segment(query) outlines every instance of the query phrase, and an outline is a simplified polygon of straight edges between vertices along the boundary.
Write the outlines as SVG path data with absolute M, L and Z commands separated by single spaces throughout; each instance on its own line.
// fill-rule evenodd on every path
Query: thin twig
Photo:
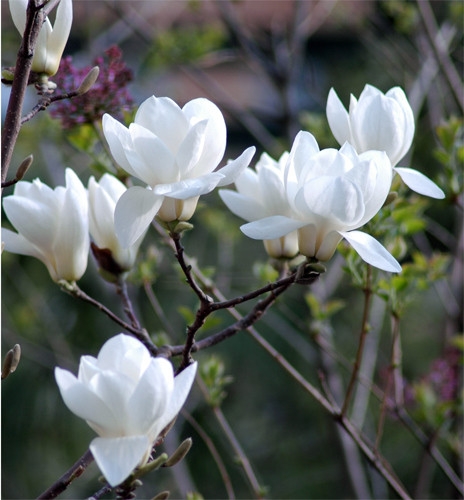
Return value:
M 418 0 L 416 3 L 424 25 L 427 36 L 434 52 L 438 63 L 442 68 L 448 82 L 450 88 L 456 100 L 462 111 L 464 111 L 463 85 L 459 74 L 453 64 L 445 47 L 445 42 L 439 34 L 439 31 L 433 11 L 428 0 Z
M 403 406 L 402 408 L 396 408 L 396 414 L 400 420 L 417 440 L 430 454 L 461 496 L 464 496 L 464 483 L 460 477 L 456 473 L 442 454 L 433 444 L 432 439 L 428 437 L 410 416 Z
M 138 330 L 141 330 L 141 326 L 139 321 L 137 318 L 133 309 L 132 303 L 128 294 L 127 285 L 124 279 L 120 278 L 117 283 L 116 287 L 117 293 L 121 297 L 123 304 L 124 311 L 131 322 L 132 327 Z
M 157 356 L 159 352 L 156 346 L 154 345 L 145 329 L 137 328 L 127 323 L 98 301 L 88 295 L 74 283 L 70 286 L 62 285 L 62 290 L 77 298 L 78 298 L 90 304 L 108 316 L 113 321 L 122 327 L 145 345 L 153 356 Z
M 248 458 L 241 446 L 220 407 L 214 407 L 213 409 L 215 416 L 233 448 L 237 456 L 253 491 L 255 498 L 259 499 L 263 499 L 263 489 L 260 485 Z
M 366 281 L 364 289 L 364 305 L 362 321 L 358 346 L 356 357 L 351 376 L 346 393 L 344 402 L 342 408 L 342 414 L 345 415 L 347 411 L 358 375 L 363 355 L 365 342 L 368 331 L 368 322 L 370 306 L 372 296 L 371 281 L 372 270 L 370 265 L 367 265 L 366 276 Z
M 73 480 L 82 475 L 88 466 L 92 463 L 94 459 L 89 449 L 58 479 L 58 480 L 39 496 L 38 495 L 37 500 L 54 499 L 61 493 L 66 490 Z
M 173 327 L 171 323 L 166 316 L 154 292 L 149 280 L 144 280 L 143 284 L 145 292 L 152 307 L 155 313 L 162 324 L 163 327 L 170 336 L 174 338 L 175 334 Z
M 219 424 L 233 449 L 244 472 L 251 486 L 255 498 L 259 499 L 263 499 L 263 489 L 260 485 L 248 458 L 228 422 L 224 414 L 219 406 L 212 406 L 213 412 Z M 201 378 L 197 378 L 197 382 L 206 400 L 208 392 L 205 384 Z
M 218 468 L 226 490 L 229 500 L 233 500 L 236 498 L 230 477 L 223 461 L 213 441 L 194 417 L 184 409 L 180 411 L 182 415 L 196 431 L 204 442 L 212 456 Z
M 29 121 L 41 111 L 46 110 L 52 103 L 60 101 L 66 99 L 71 99 L 80 95 L 81 95 L 81 92 L 76 90 L 71 92 L 58 95 L 48 96 L 42 96 L 38 103 L 34 106 L 30 112 L 21 118 L 21 125 Z

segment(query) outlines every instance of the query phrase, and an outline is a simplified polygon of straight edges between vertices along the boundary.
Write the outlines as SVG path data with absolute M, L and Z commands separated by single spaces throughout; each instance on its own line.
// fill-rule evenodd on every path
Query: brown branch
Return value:
M 2 134 L 1 155 L 1 182 L 5 182 L 7 174 L 16 142 L 21 126 L 21 115 L 27 86 L 31 70 L 35 47 L 40 30 L 46 17 L 46 13 L 43 8 L 44 4 L 40 3 L 40 0 L 29 0 L 27 7 L 26 18 L 26 25 L 16 62 L 14 76 Z M 49 3 L 56 5 L 57 1 L 55 0 Z
M 82 94 L 80 91 L 76 90 L 71 92 L 58 95 L 50 96 L 45 95 L 41 97 L 38 103 L 34 106 L 30 112 L 22 117 L 20 123 L 22 125 L 29 121 L 41 111 L 46 110 L 52 103 L 66 99 L 71 99 L 78 96 Z
M 73 480 L 82 475 L 88 466 L 92 463 L 94 459 L 89 449 L 56 481 L 56 482 L 40 495 L 37 498 L 37 500 L 47 500 L 56 498 L 61 493 L 66 490 Z
M 154 345 L 145 329 L 135 327 L 127 323 L 98 301 L 88 295 L 75 284 L 70 285 L 68 284 L 62 284 L 62 290 L 77 298 L 78 298 L 90 304 L 108 316 L 113 321 L 122 327 L 145 345 L 151 354 L 156 357 L 159 353 L 158 348 Z

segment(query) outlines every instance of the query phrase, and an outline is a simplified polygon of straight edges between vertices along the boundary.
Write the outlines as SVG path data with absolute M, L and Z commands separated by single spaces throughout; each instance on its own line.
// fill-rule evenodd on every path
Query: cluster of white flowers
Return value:
M 264 241 L 267 252 L 274 257 L 291 257 L 298 253 L 324 261 L 330 259 L 341 239 L 345 238 L 366 262 L 385 271 L 399 272 L 402 268 L 386 249 L 370 235 L 356 230 L 374 217 L 382 207 L 389 193 L 394 172 L 398 173 L 406 184 L 416 192 L 437 198 L 444 198 L 444 192 L 424 175 L 413 169 L 395 167 L 410 148 L 415 128 L 412 110 L 403 91 L 397 87 L 384 94 L 373 86 L 367 84 L 358 101 L 352 95 L 349 113 L 343 106 L 334 90 L 330 91 L 327 106 L 327 116 L 330 127 L 341 148 L 320 150 L 314 137 L 309 132 L 299 132 L 289 153 L 284 153 L 277 163 L 265 153 L 256 165 L 256 172 L 250 169 L 245 170 L 235 183 L 238 191 L 220 190 L 220 196 L 231 211 L 249 222 L 240 228 L 247 236 Z

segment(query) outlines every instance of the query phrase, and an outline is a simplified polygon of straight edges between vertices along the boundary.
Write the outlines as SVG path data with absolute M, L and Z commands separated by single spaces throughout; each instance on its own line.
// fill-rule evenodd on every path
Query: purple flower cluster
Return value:
M 433 394 L 433 398 L 438 404 L 443 403 L 449 403 L 455 401 L 459 394 L 460 380 L 460 373 L 461 352 L 456 347 L 451 347 L 446 349 L 442 357 L 436 359 L 432 362 L 428 373 L 423 376 L 417 381 L 411 384 L 405 383 L 405 403 L 409 406 L 415 407 L 421 394 L 423 395 L 425 390 L 431 395 Z
M 127 88 L 128 83 L 133 80 L 133 74 L 122 59 L 122 53 L 118 46 L 113 46 L 105 51 L 105 55 L 96 58 L 93 65 L 80 69 L 74 67 L 72 63 L 72 57 L 68 56 L 62 59 L 57 73 L 53 80 L 61 92 L 68 93 L 76 90 L 92 67 L 97 65 L 100 69 L 99 77 L 96 82 L 88 92 L 75 98 L 58 101 L 51 106 L 50 111 L 53 118 L 60 119 L 64 128 L 69 129 L 75 126 L 87 123 L 93 123 L 100 120 L 104 113 L 123 119 L 123 112 L 130 110 L 133 100 Z
M 450 348 L 445 352 L 444 356 L 433 361 L 429 373 L 424 377 L 424 381 L 430 384 L 441 401 L 453 401 L 457 396 L 459 387 L 460 367 L 460 362 L 461 354 L 457 348 Z

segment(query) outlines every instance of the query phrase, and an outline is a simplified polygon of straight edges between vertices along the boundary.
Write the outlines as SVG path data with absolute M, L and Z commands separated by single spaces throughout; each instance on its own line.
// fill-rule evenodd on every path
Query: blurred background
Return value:
M 413 148 L 399 165 L 418 169 L 436 181 L 447 193 L 445 201 L 409 199 L 411 203 L 421 203 L 419 227 L 411 229 L 403 262 L 411 262 L 416 249 L 427 257 L 413 292 L 403 295 L 401 326 L 406 403 L 418 426 L 436 443 L 453 468 L 460 468 L 461 432 L 458 405 L 461 370 L 455 335 L 462 331 L 462 158 L 455 149 L 462 146 L 462 84 L 463 54 L 463 4 L 459 1 L 354 1 L 181 0 L 74 1 L 74 21 L 62 68 L 52 80 L 58 83 L 57 92 L 77 87 L 85 72 L 99 57 L 107 78 L 120 77 L 122 85 L 100 90 L 101 110 L 94 101 L 73 109 L 68 100 L 40 114 L 22 128 L 10 172 L 31 152 L 35 160 L 25 180 L 39 179 L 51 186 L 64 185 L 64 167 L 72 167 L 84 182 L 104 172 L 109 162 L 99 141 L 99 120 L 103 110 L 129 122 L 134 111 L 149 95 L 168 96 L 180 105 L 199 96 L 210 98 L 224 112 L 228 128 L 227 160 L 254 144 L 257 148 L 253 165 L 264 151 L 277 159 L 301 129 L 312 131 L 321 147 L 337 147 L 325 119 L 325 101 L 332 86 L 348 107 L 350 93 L 358 97 L 367 82 L 383 91 L 398 85 L 406 91 L 418 122 Z M 19 342 L 23 355 L 17 371 L 2 382 L 2 499 L 35 498 L 72 465 L 87 449 L 94 433 L 64 406 L 54 381 L 53 368 L 58 365 L 76 372 L 81 354 L 96 355 L 103 342 L 121 330 L 105 316 L 62 292 L 39 261 L 4 252 L 2 256 L 2 354 Z M 248 458 L 267 498 L 394 498 L 383 480 L 342 435 L 323 409 L 244 331 L 195 357 L 217 374 L 210 386 L 227 392 L 220 408 Z M 350 250 L 342 248 L 314 287 L 292 287 L 255 327 L 306 378 L 319 387 L 322 373 L 336 399 L 343 396 L 358 342 L 364 296 L 345 269 Z M 197 385 L 164 446 L 171 453 L 182 439 L 191 436 L 195 444 L 183 463 L 147 476 L 137 498 L 151 498 L 159 491 L 170 489 L 172 498 L 231 498 L 210 447 L 214 446 L 222 458 L 236 499 L 254 496 L 220 420 Z M 192 222 L 196 228 L 185 235 L 184 246 L 205 273 L 209 273 L 225 296 L 232 297 L 257 288 L 271 277 L 262 243 L 244 238 L 238 229 L 242 221 L 226 211 L 216 192 L 202 198 Z M 129 292 L 142 323 L 158 343 L 180 344 L 197 305 L 194 294 L 185 285 L 172 252 L 154 230 L 147 235 L 136 267 L 129 277 Z M 448 479 L 394 414 L 388 412 L 381 449 L 414 498 L 460 498 Z M 384 389 L 391 354 L 390 303 L 377 297 L 372 305 L 372 334 L 366 348 L 372 367 L 364 366 L 366 377 Z M 88 269 L 79 286 L 122 316 L 122 307 L 112 286 L 100 279 L 91 255 Z M 367 389 L 357 392 L 353 420 L 374 440 L 380 403 Z M 8 2 L 2 1 L 2 67 L 13 66 L 21 38 L 10 21 Z M 60 498 L 85 498 L 99 490 L 98 471 L 94 463 Z M 202 338 L 233 322 L 226 312 L 212 316 L 200 333 Z M 38 99 L 30 87 L 24 111 L 30 110 Z M 2 118 L 8 101 L 9 89 L 2 85 Z M 72 120 L 90 108 L 86 125 Z M 116 45 L 122 54 L 106 51 Z M 237 308 L 245 314 L 251 305 Z

